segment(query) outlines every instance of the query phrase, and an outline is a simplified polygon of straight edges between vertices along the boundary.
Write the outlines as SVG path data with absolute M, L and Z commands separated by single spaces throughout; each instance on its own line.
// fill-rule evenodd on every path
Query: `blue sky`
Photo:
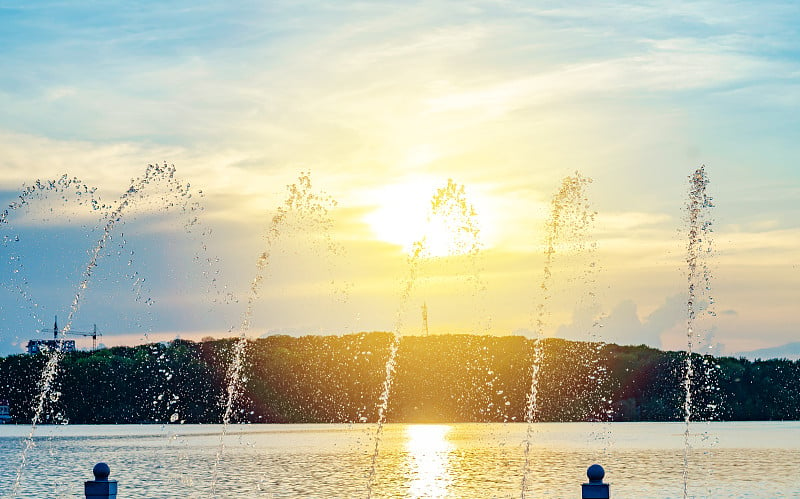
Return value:
M 683 219 L 688 174 L 706 164 L 715 207 L 714 291 L 719 315 L 709 327 L 724 352 L 779 345 L 796 339 L 799 158 L 800 114 L 800 6 L 793 2 L 497 2 L 205 2 L 201 3 L 5 2 L 0 7 L 0 188 L 4 205 L 12 202 L 22 185 L 67 174 L 98 188 L 98 195 L 111 205 L 149 163 L 174 163 L 181 179 L 203 194 L 202 233 L 186 234 L 179 213 L 140 211 L 125 218 L 125 242 L 102 256 L 73 326 L 85 330 L 97 321 L 108 343 L 235 333 L 270 219 L 301 171 L 311 171 L 315 186 L 337 200 L 335 233 L 343 252 L 333 255 L 306 247 L 302 230 L 288 230 L 277 246 L 254 317 L 254 333 L 331 333 L 393 329 L 406 269 L 404 248 L 424 222 L 428 198 L 450 178 L 464 186 L 482 220 L 484 293 L 475 298 L 453 262 L 430 267 L 409 303 L 405 327 L 414 332 L 419 301 L 429 302 L 431 322 L 438 332 L 475 331 L 489 315 L 493 335 L 529 330 L 542 266 L 542 233 L 550 199 L 562 178 L 577 171 L 593 179 L 590 195 L 597 217 L 599 303 L 583 311 L 568 286 L 554 303 L 548 333 L 580 337 L 584 322 L 597 314 L 607 315 L 607 340 L 675 348 L 682 346 L 681 298 L 685 293 Z M 42 222 L 36 213 L 13 213 L 5 230 L 21 237 L 3 256 L 24 258 L 29 301 L 10 285 L 3 296 L 0 350 L 17 351 L 33 329 L 67 313 L 100 223 L 96 215 L 76 213 Z M 147 275 L 146 286 L 134 288 L 131 272 Z

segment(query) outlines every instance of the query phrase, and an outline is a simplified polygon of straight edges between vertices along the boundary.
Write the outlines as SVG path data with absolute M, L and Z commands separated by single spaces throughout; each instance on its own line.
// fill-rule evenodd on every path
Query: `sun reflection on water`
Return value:
M 406 445 L 409 474 L 409 497 L 416 498 L 438 498 L 445 497 L 452 479 L 450 472 L 450 460 L 454 445 L 445 439 L 452 427 L 445 425 L 412 425 L 407 427 L 406 432 L 408 438 Z

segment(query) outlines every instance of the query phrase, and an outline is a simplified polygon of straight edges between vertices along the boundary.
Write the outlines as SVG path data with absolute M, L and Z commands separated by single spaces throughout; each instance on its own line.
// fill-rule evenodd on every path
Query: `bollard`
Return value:
M 93 469 L 95 480 L 85 481 L 85 497 L 88 499 L 117 499 L 117 481 L 108 479 L 110 472 L 109 466 L 105 462 L 100 462 L 95 465 Z
M 603 483 L 603 479 L 605 475 L 604 469 L 598 464 L 592 464 L 587 470 L 587 476 L 589 479 L 589 483 L 582 484 L 582 499 L 609 499 L 610 495 L 609 488 L 609 484 Z

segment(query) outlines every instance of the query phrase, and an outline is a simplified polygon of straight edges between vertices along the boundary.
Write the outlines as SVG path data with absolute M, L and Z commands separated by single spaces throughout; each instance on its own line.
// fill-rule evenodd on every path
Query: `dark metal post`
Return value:
M 117 499 L 117 481 L 108 479 L 110 472 L 109 466 L 105 463 L 101 462 L 96 464 L 93 469 L 95 480 L 85 481 L 85 497 L 88 499 Z
M 589 483 L 582 484 L 582 499 L 609 499 L 610 495 L 609 484 L 603 483 L 603 479 L 605 475 L 604 469 L 598 464 L 592 464 L 587 470 L 587 476 L 589 479 Z

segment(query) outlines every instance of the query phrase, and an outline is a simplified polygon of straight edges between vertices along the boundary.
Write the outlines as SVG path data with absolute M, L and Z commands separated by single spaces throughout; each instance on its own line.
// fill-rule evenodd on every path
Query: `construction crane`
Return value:
M 61 334 L 77 335 L 87 337 L 92 337 L 93 345 L 91 350 L 97 350 L 97 337 L 100 336 L 102 337 L 102 334 L 97 332 L 97 327 L 94 323 L 92 332 L 80 331 L 73 330 L 71 329 L 65 332 L 61 332 Z M 55 316 L 54 325 L 52 329 L 54 341 L 58 339 L 59 330 L 57 322 L 57 316 Z M 50 329 L 44 329 L 39 332 L 50 332 Z

